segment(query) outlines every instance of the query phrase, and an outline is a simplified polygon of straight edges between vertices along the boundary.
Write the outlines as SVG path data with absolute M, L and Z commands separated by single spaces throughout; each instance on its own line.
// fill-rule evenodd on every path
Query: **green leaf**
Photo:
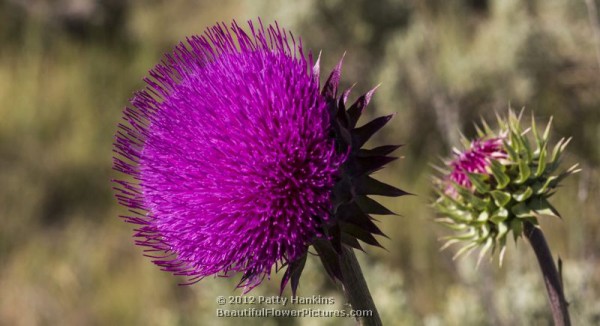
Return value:
M 529 198 L 533 193 L 533 191 L 530 187 L 526 187 L 525 189 L 520 191 L 513 194 L 513 198 L 518 202 L 523 202 Z
M 507 205 L 510 201 L 511 197 L 509 193 L 497 190 L 494 190 L 490 192 L 490 193 L 494 199 L 495 204 L 499 207 L 503 207 Z

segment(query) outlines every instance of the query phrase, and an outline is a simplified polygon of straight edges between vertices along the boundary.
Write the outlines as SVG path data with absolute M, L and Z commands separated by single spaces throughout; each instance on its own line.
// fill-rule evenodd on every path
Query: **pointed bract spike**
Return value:
M 525 107 L 522 107 L 521 112 L 520 110 L 519 114 L 517 118 L 517 121 L 520 122 L 522 118 L 523 114 L 525 110 Z
M 452 260 L 456 260 L 459 257 L 463 255 L 467 255 L 473 251 L 477 245 L 477 243 L 473 242 L 471 242 L 463 247 L 459 250 L 455 254 L 452 258 Z
M 338 103 L 338 105 L 336 115 L 336 119 L 340 124 L 344 131 L 346 131 L 351 128 L 349 125 L 349 118 L 344 106 L 341 99 L 340 99 Z
M 356 148 L 360 148 L 378 131 L 390 121 L 393 116 L 394 115 L 383 116 L 375 119 L 358 128 L 353 129 L 352 132 L 353 146 Z
M 297 260 L 297 264 L 294 268 L 291 278 L 291 282 L 292 296 L 296 296 L 298 285 L 299 287 L 299 281 L 305 265 L 307 259 L 307 255 L 304 255 L 298 262 Z
M 500 268 L 502 266 L 506 251 L 506 238 L 504 238 L 499 241 L 499 246 L 501 247 L 499 257 L 499 264 Z
M 403 146 L 404 145 L 383 145 L 385 146 L 381 146 L 371 149 L 359 149 L 357 155 L 359 157 L 368 157 L 381 156 L 385 156 L 393 152 L 397 149 Z
M 339 62 L 331 73 L 322 89 L 322 95 L 328 98 L 336 98 L 340 79 L 342 66 L 345 55 L 345 52 Z
M 457 239 L 450 239 L 444 243 L 440 248 L 439 250 L 442 251 L 446 249 L 452 245 L 461 241 Z
M 359 227 L 352 224 L 344 223 L 340 223 L 342 230 L 342 232 L 354 237 L 359 240 L 367 244 L 379 247 L 384 248 L 371 233 Z
M 383 215 L 398 215 L 393 212 L 385 207 L 375 200 L 370 198 L 366 196 L 357 196 L 356 201 L 358 205 L 362 210 L 364 212 L 368 214 Z
M 514 122 L 518 121 L 517 115 L 516 114 L 509 105 L 508 113 L 509 121 Z
M 378 84 L 377 86 L 358 98 L 353 105 L 349 108 L 347 112 L 349 117 L 349 122 L 351 127 L 355 127 L 364 109 L 369 104 L 372 97 L 374 93 L 379 86 Z
M 541 143 L 542 143 L 538 133 L 537 126 L 535 120 L 535 118 L 532 111 L 531 118 L 531 129 L 539 150 Z
M 495 111 L 495 115 L 497 122 L 497 123 L 499 126 L 503 126 L 505 123 L 501 116 L 500 115 L 497 111 Z
M 283 291 L 288 283 L 290 279 L 291 275 L 290 267 L 288 265 L 288 267 L 285 271 L 285 272 L 281 278 L 281 284 L 279 287 L 279 296 L 281 296 L 283 295 Z
M 480 264 L 482 259 L 492 246 L 493 245 L 493 241 L 492 238 L 488 238 L 486 241 L 485 245 L 483 247 L 480 251 L 478 259 L 477 258 L 476 268 L 478 268 Z
M 474 123 L 474 127 L 476 131 L 478 138 L 484 138 L 486 135 L 483 130 L 482 130 L 475 124 Z M 469 148 L 470 146 L 470 142 L 465 145 L 463 142 L 464 149 L 465 148 Z M 465 136 L 459 131 L 460 135 L 461 133 L 461 138 Z
M 577 168 L 579 167 L 579 163 L 576 163 L 568 169 L 567 169 L 566 173 L 569 174 L 573 174 L 581 172 L 582 170 L 581 168 Z
M 561 152 L 563 152 L 571 141 L 572 141 L 572 137 L 569 137 L 562 145 L 560 149 Z
M 565 142 L 565 138 L 563 137 L 558 141 L 553 150 L 551 162 L 553 164 L 557 163 L 559 156 L 560 158 L 562 144 Z
M 312 69 L 312 72 L 318 82 L 320 78 L 320 66 L 321 52 L 320 50 L 316 61 Z
M 450 171 L 447 169 L 439 166 L 432 163 L 429 163 L 429 166 L 438 172 L 442 175 L 447 175 L 452 171 Z
M 318 239 L 314 241 L 313 245 L 326 271 L 330 277 L 334 282 L 339 281 L 343 281 L 343 276 L 341 272 L 341 268 L 339 258 L 329 241 L 321 239 Z
M 543 137 L 542 136 L 543 141 L 547 141 L 550 133 L 551 126 L 553 122 L 553 116 L 551 116 L 544 132 Z
M 333 225 L 329 230 L 329 234 L 331 237 L 331 242 L 332 246 L 338 255 L 341 255 L 342 253 L 341 232 L 340 228 L 338 224 Z M 339 213 L 339 208 L 338 211 Z
M 342 233 L 342 243 L 360 251 L 365 252 L 363 248 L 357 239 L 354 237 L 344 233 Z
M 293 262 L 289 263 L 287 268 L 282 278 L 280 289 L 280 297 L 285 289 L 285 288 L 290 279 L 292 281 L 291 285 L 292 295 L 295 296 L 296 291 L 299 284 L 299 279 L 303 271 L 307 257 L 306 253 L 305 255 Z
M 356 163 L 348 168 L 347 172 L 352 176 L 359 177 L 363 175 L 370 174 L 381 169 L 387 164 L 397 159 L 396 157 L 378 156 L 365 158 L 361 157 L 356 157 L 354 162 Z
M 481 120 L 481 125 L 482 125 L 484 130 L 486 134 L 495 136 L 495 134 L 491 128 L 489 126 L 486 120 L 482 117 Z
M 345 105 L 346 102 L 347 103 L 348 98 L 350 93 L 355 86 L 357 84 L 355 83 L 352 85 L 342 93 L 341 99 Z
M 335 214 L 337 219 L 344 222 L 352 224 L 370 233 L 380 235 L 385 235 L 371 220 L 369 216 L 360 208 L 356 202 L 352 203 L 346 204 L 339 207 Z
M 379 195 L 384 196 L 395 197 L 407 195 L 411 195 L 411 194 L 402 190 L 372 178 L 368 176 L 364 176 L 356 180 L 355 186 L 355 190 L 357 195 Z
M 463 133 L 459 131 L 459 136 L 461 143 L 462 144 L 464 148 L 470 148 L 471 144 L 471 142 Z M 478 129 L 479 129 L 476 125 L 475 127 Z M 482 136 L 479 137 L 483 137 L 483 134 Z

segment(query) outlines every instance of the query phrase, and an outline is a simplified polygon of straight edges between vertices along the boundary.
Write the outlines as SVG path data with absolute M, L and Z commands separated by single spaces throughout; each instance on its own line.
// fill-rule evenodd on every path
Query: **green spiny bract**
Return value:
M 507 118 L 497 117 L 499 132 L 492 131 L 486 121 L 482 120 L 481 127 L 476 127 L 479 140 L 469 141 L 463 136 L 464 151 L 458 153 L 458 157 L 447 164 L 451 169 L 439 169 L 443 176 L 434 177 L 434 187 L 437 195 L 433 205 L 441 217 L 435 220 L 456 231 L 457 235 L 446 237 L 443 249 L 455 243 L 462 243 L 463 247 L 456 253 L 455 258 L 480 247 L 479 261 L 491 249 L 493 254 L 495 250 L 499 250 L 499 260 L 502 265 L 508 234 L 512 232 L 515 241 L 522 235 L 525 223 L 530 223 L 537 227 L 539 216 L 561 216 L 548 200 L 555 192 L 559 184 L 565 177 L 580 171 L 577 164 L 566 170 L 560 170 L 561 157 L 570 139 L 561 138 L 553 147 L 549 142 L 551 119 L 543 133 L 539 133 L 533 115 L 530 129 L 521 128 L 522 111 L 518 116 L 510 109 Z M 492 151 L 482 151 L 483 146 L 493 147 L 494 142 L 498 146 Z M 474 165 L 467 161 L 473 157 L 479 161 Z M 466 177 L 463 183 L 460 178 L 461 174 Z

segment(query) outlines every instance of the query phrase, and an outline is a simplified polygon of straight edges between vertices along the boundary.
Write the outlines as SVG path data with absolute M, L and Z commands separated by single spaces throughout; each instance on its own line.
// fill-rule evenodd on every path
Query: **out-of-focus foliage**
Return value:
M 352 319 L 231 319 L 215 317 L 216 296 L 240 294 L 234 291 L 234 280 L 208 279 L 188 288 L 176 285 L 179 280 L 155 268 L 131 242 L 131 228 L 116 217 L 123 212 L 111 197 L 111 143 L 121 111 L 147 71 L 178 41 L 218 21 L 243 20 L 260 16 L 269 23 L 273 19 L 302 37 L 306 47 L 323 51 L 322 68 L 331 68 L 346 50 L 343 84 L 358 82 L 356 95 L 381 82 L 374 99 L 372 116 L 397 112 L 381 139 L 407 144 L 400 151 L 407 157 L 379 176 L 420 196 L 383 202 L 404 217 L 381 217 L 382 228 L 392 240 L 381 239 L 389 251 L 367 249 L 369 255 L 358 254 L 385 324 L 428 325 L 545 325 L 551 320 L 534 255 L 524 243 L 508 246 L 511 253 L 500 270 L 485 262 L 476 270 L 474 258 L 452 261 L 453 251 L 440 252 L 437 238 L 447 233 L 433 223 L 433 212 L 428 208 L 430 164 L 457 144 L 457 128 L 473 137 L 472 121 L 512 107 L 525 106 L 543 120 L 554 115 L 555 138 L 574 136 L 565 159 L 582 163 L 583 172 L 567 181 L 553 202 L 564 220 L 540 220 L 554 252 L 563 258 L 563 276 L 574 325 L 592 325 L 600 322 L 600 249 L 599 192 L 600 136 L 600 67 L 595 50 L 598 45 L 589 17 L 592 1 L 525 0 L 379 1 L 284 1 L 100 0 L 6 0 L 0 1 L 0 254 L 0 324 L 15 325 L 236 325 L 243 322 L 248 325 L 352 325 Z M 314 259 L 309 260 L 298 295 L 336 296 L 336 307 L 342 307 L 342 298 Z M 254 295 L 276 295 L 278 280 L 267 281 Z

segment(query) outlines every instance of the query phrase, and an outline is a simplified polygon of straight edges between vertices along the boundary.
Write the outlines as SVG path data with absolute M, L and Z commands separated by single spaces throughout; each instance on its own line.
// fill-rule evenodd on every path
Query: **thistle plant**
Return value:
M 554 195 L 561 181 L 566 177 L 579 171 L 577 164 L 565 170 L 561 170 L 561 158 L 571 139 L 562 138 L 553 147 L 550 143 L 551 119 L 543 132 L 538 129 L 532 114 L 531 127 L 524 129 L 521 125 L 523 110 L 518 116 L 510 109 L 506 118 L 497 117 L 498 131 L 493 131 L 485 120 L 477 127 L 478 139 L 471 141 L 462 136 L 464 150 L 454 150 L 455 157 L 445 163 L 446 168 L 438 168 L 440 175 L 434 178 L 434 186 L 437 196 L 433 204 L 440 216 L 437 221 L 456 231 L 458 234 L 447 237 L 443 249 L 454 244 L 463 244 L 454 257 L 480 249 L 478 263 L 489 252 L 499 252 L 499 263 L 502 264 L 506 248 L 507 239 L 511 234 L 515 241 L 523 235 L 528 238 L 538 258 L 550 296 L 555 322 L 561 325 L 570 323 L 560 279 L 547 245 L 539 226 L 539 219 L 547 217 L 560 217 L 560 213 L 550 204 L 549 198 Z
M 255 26 L 250 20 L 248 33 L 234 21 L 229 28 L 223 24 L 211 27 L 201 36 L 194 36 L 181 43 L 152 70 L 145 89 L 136 93 L 119 126 L 114 146 L 114 167 L 123 177 L 114 181 L 117 200 L 131 212 L 124 220 L 139 225 L 135 235 L 137 241 L 163 270 L 187 277 L 190 284 L 212 275 L 228 277 L 241 272 L 240 287 L 248 292 L 270 276 L 274 266 L 276 271 L 284 269 L 281 292 L 289 282 L 295 295 L 310 246 L 314 247 L 328 274 L 342 286 L 354 309 L 373 309 L 373 317 L 366 322 L 378 324 L 378 316 L 351 248 L 361 249 L 361 243 L 380 245 L 373 235 L 383 235 L 369 214 L 393 214 L 366 195 L 402 196 L 403 191 L 374 179 L 369 175 L 395 159 L 388 155 L 399 146 L 384 146 L 368 149 L 361 148 L 392 116 L 380 117 L 357 128 L 358 120 L 373 95 L 374 89 L 348 105 L 349 90 L 338 92 L 342 61 L 338 64 L 321 88 L 319 58 L 314 62 L 311 54 L 305 55 L 302 42 L 278 26 Z

